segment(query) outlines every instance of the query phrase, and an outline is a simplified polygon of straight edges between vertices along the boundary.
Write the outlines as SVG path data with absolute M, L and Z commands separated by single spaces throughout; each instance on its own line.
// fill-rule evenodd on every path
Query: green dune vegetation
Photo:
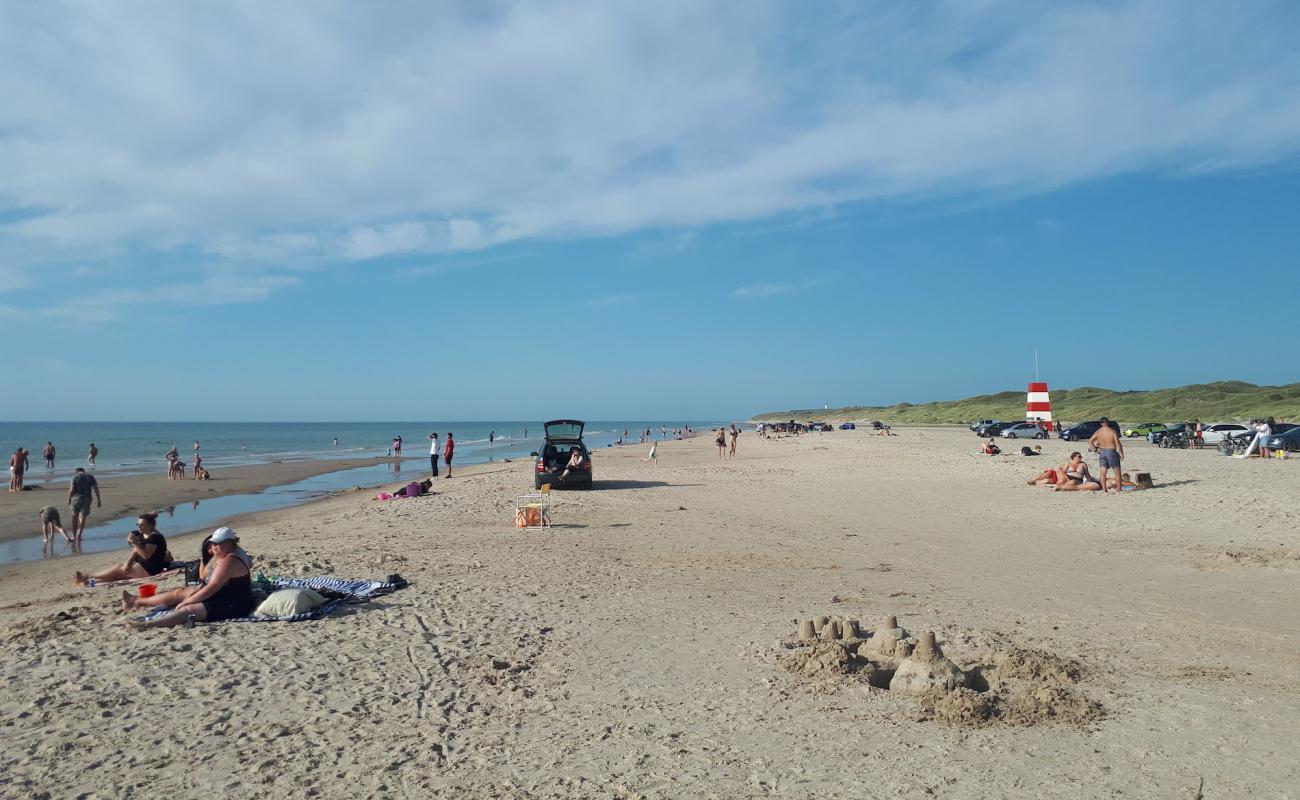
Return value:
M 1090 387 L 1051 390 L 1054 419 L 1071 423 L 1106 416 L 1126 424 L 1188 420 L 1198 417 L 1207 422 L 1229 422 L 1272 416 L 1279 420 L 1293 421 L 1300 417 L 1300 383 L 1277 386 L 1260 386 L 1240 381 L 1226 381 L 1147 391 L 1119 391 Z M 956 400 L 917 404 L 905 403 L 884 407 L 859 406 L 830 409 L 804 409 L 764 413 L 753 417 L 753 421 L 858 421 L 878 419 L 893 424 L 959 424 L 987 418 L 1007 420 L 1024 419 L 1026 394 L 1023 389 Z

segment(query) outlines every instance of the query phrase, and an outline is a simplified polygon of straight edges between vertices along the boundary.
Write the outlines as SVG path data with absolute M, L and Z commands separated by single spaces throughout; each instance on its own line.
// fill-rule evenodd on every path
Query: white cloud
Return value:
M 0 4 L 0 263 L 0 292 L 31 283 L 45 265 L 142 249 L 193 250 L 230 263 L 264 262 L 286 267 L 482 248 L 516 239 L 678 229 L 820 209 L 847 202 L 986 191 L 1033 192 L 1141 169 L 1174 174 L 1252 167 L 1295 156 L 1300 147 L 1300 15 L 1287 3 L 1141 2 L 1067 5 L 1016 2 L 814 5 L 724 2 L 617 3 L 592 1 L 563 4 L 483 3 L 135 4 Z

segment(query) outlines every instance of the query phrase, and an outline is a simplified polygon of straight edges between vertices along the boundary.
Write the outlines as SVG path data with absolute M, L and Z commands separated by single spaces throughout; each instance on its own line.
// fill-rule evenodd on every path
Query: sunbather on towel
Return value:
M 399 497 L 415 497 L 420 496 L 429 492 L 433 484 L 432 479 L 425 479 L 418 482 L 413 482 L 402 487 L 394 492 L 394 496 Z
M 145 598 L 139 597 L 124 589 L 122 596 L 122 609 L 128 612 L 140 608 L 167 607 L 177 607 L 206 584 L 208 575 L 211 570 L 212 560 L 217 554 L 217 548 L 212 545 L 212 538 L 226 528 L 220 528 L 213 534 L 205 537 L 200 546 L 199 585 L 182 587 Z M 240 560 L 251 570 L 252 564 L 251 556 L 241 547 L 237 546 L 238 538 L 232 555 Z
M 154 620 L 144 621 L 133 621 L 128 625 L 135 630 L 170 627 L 184 623 L 192 616 L 196 622 L 212 622 L 248 616 L 253 608 L 250 569 L 236 553 L 239 539 L 232 529 L 223 527 L 213 534 L 210 545 L 213 555 L 206 584 L 188 596 L 169 614 Z

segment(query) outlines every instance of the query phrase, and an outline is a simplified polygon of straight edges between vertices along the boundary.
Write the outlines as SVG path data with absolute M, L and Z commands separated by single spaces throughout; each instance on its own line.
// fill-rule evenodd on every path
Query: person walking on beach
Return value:
M 43 453 L 47 469 L 53 469 L 54 465 L 56 452 L 55 448 L 51 442 L 47 441 Z
M 1107 493 L 1109 489 L 1107 474 L 1108 469 L 1113 469 L 1118 483 L 1121 473 L 1121 462 L 1124 456 L 1122 443 L 1115 430 L 1111 428 L 1109 419 L 1103 416 L 1100 420 L 1101 426 L 1089 441 L 1089 446 L 1098 451 L 1100 462 L 1100 481 L 1103 493 Z
M 1203 425 L 1201 418 L 1197 417 L 1195 421 L 1193 444 L 1194 448 L 1203 448 L 1204 444 Z
M 445 446 L 443 454 L 446 467 L 446 477 L 452 477 L 452 463 L 454 452 L 454 440 L 452 432 L 447 432 Z
M 94 466 L 98 452 L 96 445 L 92 442 L 89 447 L 87 461 L 88 465 L 92 467 Z
M 97 507 L 102 507 L 102 499 L 96 479 L 87 473 L 84 468 L 78 467 L 75 471 L 69 489 L 67 502 L 71 508 L 73 515 L 72 519 L 73 537 L 76 542 L 81 542 L 87 518 L 90 512 L 91 496 L 93 492 Z
M 438 434 L 432 431 L 428 436 L 430 443 L 430 459 L 432 474 L 432 478 L 437 478 L 439 474 L 438 472 L 439 448 Z
M 719 427 L 715 441 L 719 449 L 720 459 L 725 459 L 726 455 L 726 429 L 722 427 Z
M 729 458 L 735 459 L 736 448 L 739 432 L 737 428 L 734 424 L 730 426 L 729 437 Z

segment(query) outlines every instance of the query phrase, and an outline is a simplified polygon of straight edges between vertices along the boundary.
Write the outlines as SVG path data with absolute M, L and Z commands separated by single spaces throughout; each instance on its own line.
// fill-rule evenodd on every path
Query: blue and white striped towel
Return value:
M 273 579 L 271 591 L 290 588 L 303 588 L 344 595 L 331 597 L 321 606 L 302 613 L 279 617 L 251 616 L 220 621 L 229 623 L 248 622 L 292 622 L 319 619 L 330 614 L 341 605 L 363 603 L 405 587 L 408 583 L 398 575 L 392 575 L 387 581 L 351 580 L 328 576 L 297 578 L 277 577 Z M 172 612 L 172 608 L 156 608 L 143 618 L 150 620 Z

